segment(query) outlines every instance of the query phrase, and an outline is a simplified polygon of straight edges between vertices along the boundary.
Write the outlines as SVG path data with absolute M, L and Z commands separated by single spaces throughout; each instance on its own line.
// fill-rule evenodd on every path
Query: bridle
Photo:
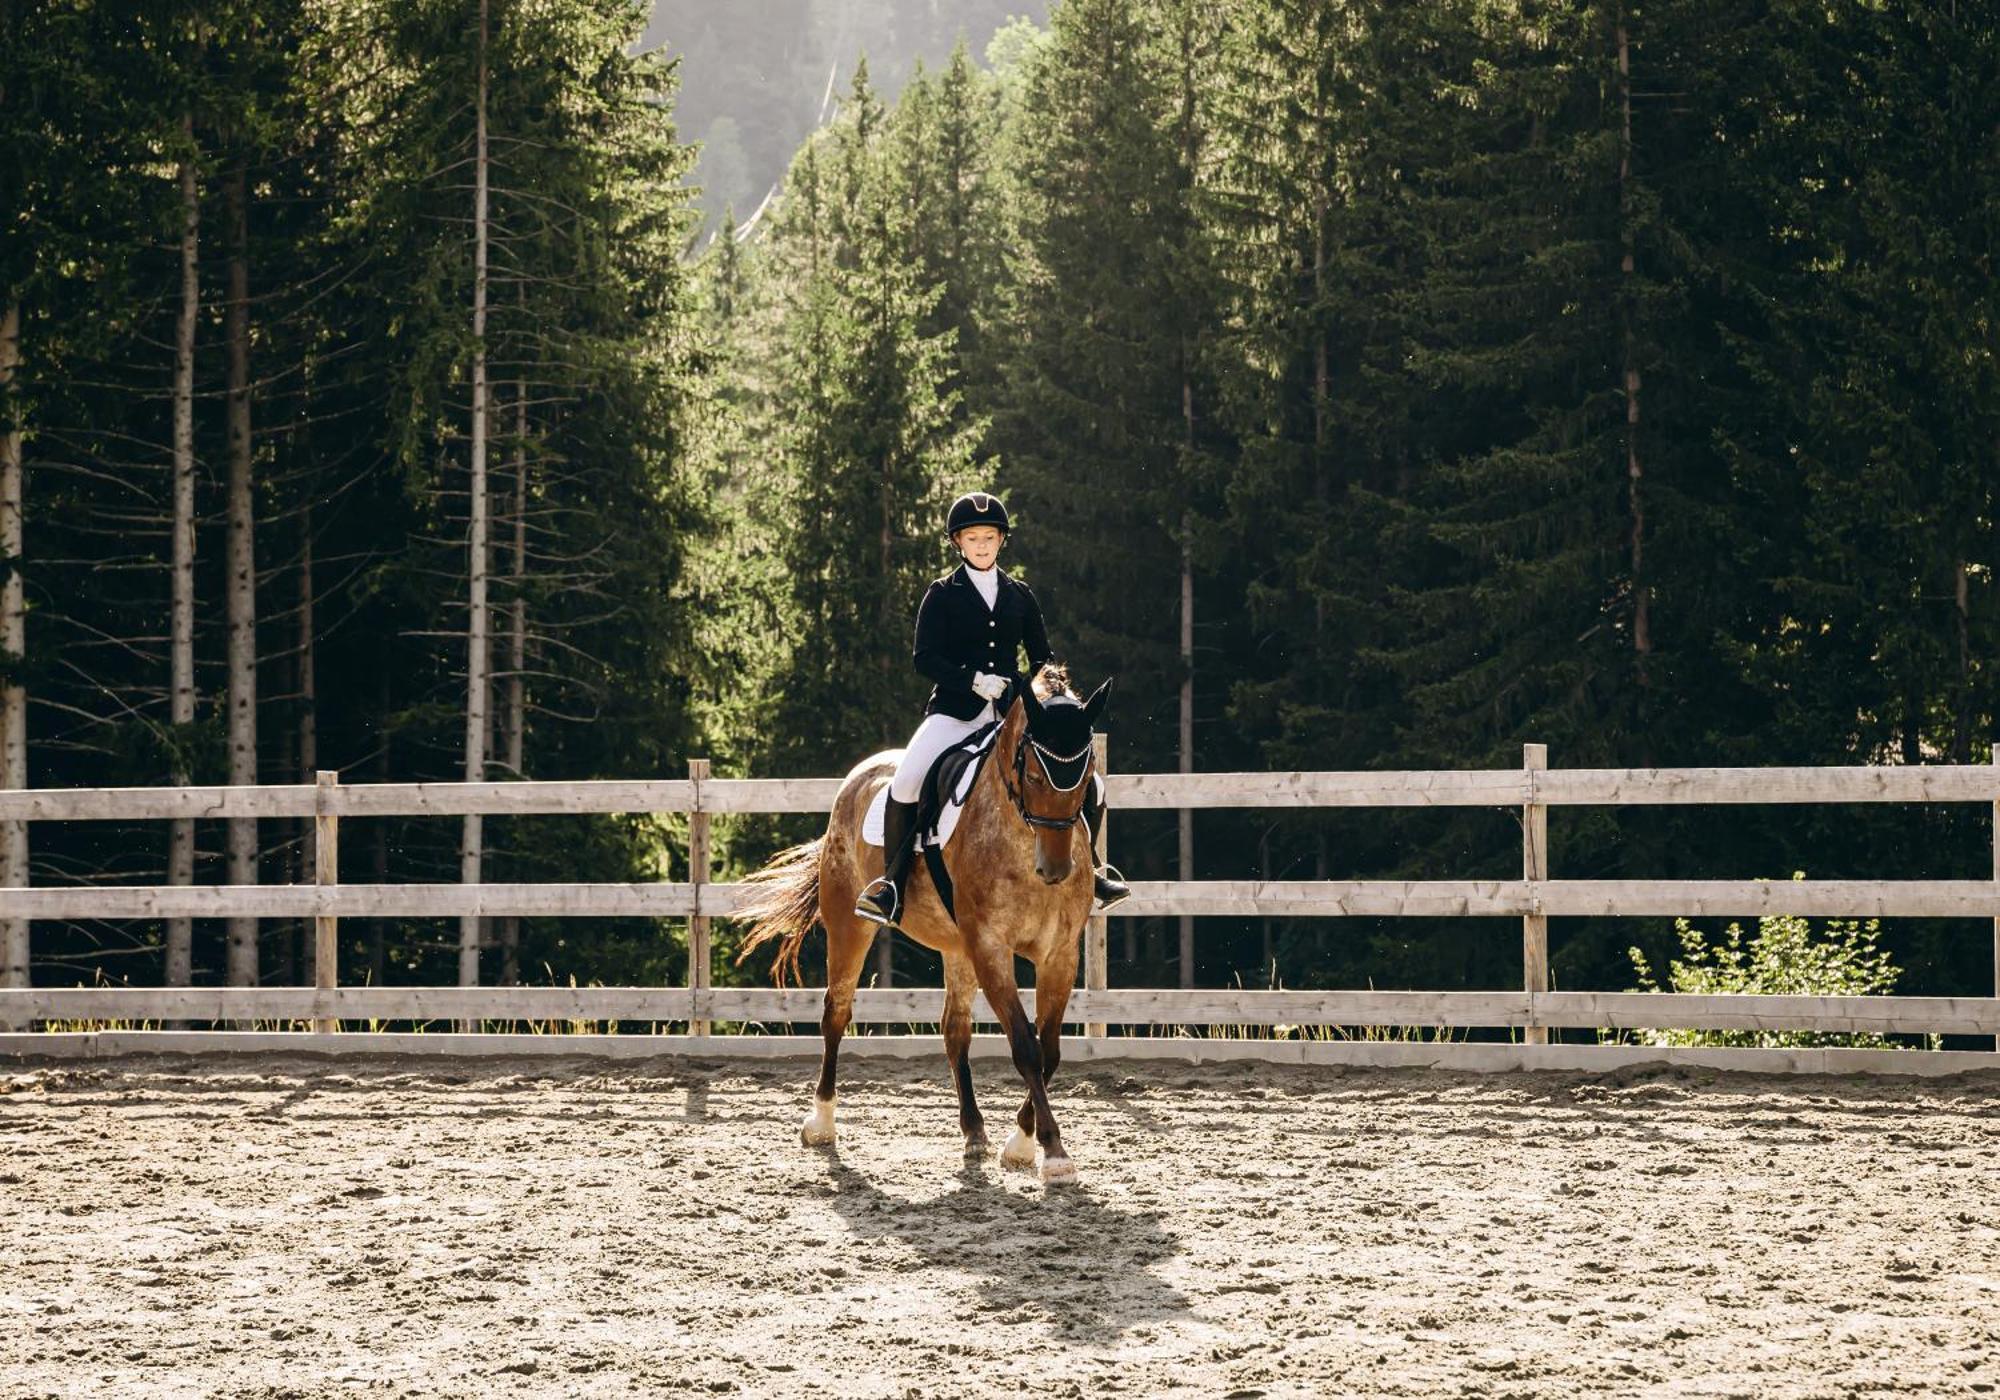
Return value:
M 1076 809 L 1065 817 L 1048 817 L 1029 811 L 1025 796 L 1026 761 L 1029 748 L 1034 748 L 1043 780 L 1055 791 L 1067 793 L 1081 789 L 1094 770 L 1094 745 L 1089 744 L 1072 755 L 1054 755 L 1024 731 L 1016 750 L 1013 766 L 1013 780 L 1009 782 L 1003 770 L 1002 780 L 1009 796 L 1025 823 L 1032 828 L 1063 830 L 1071 828 L 1082 818 L 1085 802 L 1080 796 Z M 1066 786 L 1058 785 L 1049 771 L 1049 764 L 1075 762 L 1084 760 L 1078 779 Z

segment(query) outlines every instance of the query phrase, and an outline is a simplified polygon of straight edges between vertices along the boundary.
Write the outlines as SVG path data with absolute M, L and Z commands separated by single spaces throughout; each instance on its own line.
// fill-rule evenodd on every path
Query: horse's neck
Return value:
M 1007 753 L 1003 735 L 998 737 L 969 794 L 960 823 L 972 823 L 1015 844 L 1030 844 L 1034 833 L 1015 814 L 1007 785 L 1012 756 Z

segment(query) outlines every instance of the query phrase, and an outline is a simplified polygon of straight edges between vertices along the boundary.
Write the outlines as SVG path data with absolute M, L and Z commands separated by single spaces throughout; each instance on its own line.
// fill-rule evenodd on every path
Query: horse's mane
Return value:
M 1032 687 L 1038 701 L 1046 703 L 1052 699 L 1063 698 L 1080 703 L 1081 698 L 1074 692 L 1066 663 L 1052 661 L 1043 664 L 1032 679 Z

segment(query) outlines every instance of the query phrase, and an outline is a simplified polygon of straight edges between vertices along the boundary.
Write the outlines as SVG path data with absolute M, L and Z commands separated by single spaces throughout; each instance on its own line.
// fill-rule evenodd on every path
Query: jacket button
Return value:
M 989 627 L 993 627 L 997 625 L 996 620 L 989 619 Z

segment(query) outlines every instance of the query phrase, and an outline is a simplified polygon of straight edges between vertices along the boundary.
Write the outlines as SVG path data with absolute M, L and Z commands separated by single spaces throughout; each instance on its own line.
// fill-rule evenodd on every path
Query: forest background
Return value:
M 828 776 L 909 735 L 928 685 L 909 666 L 910 617 L 925 580 L 948 567 L 940 510 L 963 487 L 996 485 L 1018 523 L 1004 564 L 1031 582 L 1080 681 L 1118 677 L 1108 728 L 1118 771 L 1516 767 L 1533 741 L 1559 766 L 1987 763 L 1996 737 L 2000 26 L 1988 5 L 1731 0 L 1061 0 L 1030 18 L 902 0 L 689 7 L 608 0 L 41 0 L 0 6 L 0 413 L 0 787 L 254 782 L 681 777 L 697 755 L 727 774 Z M 1986 878 L 1991 814 L 1966 807 L 1556 809 L 1551 873 L 1566 878 Z M 1236 919 L 1114 919 L 1111 985 L 1518 987 L 1520 944 L 1505 921 Z M 1130 878 L 1505 878 L 1519 875 L 1517 811 L 1114 813 L 1113 856 Z M 650 880 L 686 868 L 680 819 L 629 817 L 357 821 L 342 842 L 343 880 Z M 309 830 L 285 821 L 45 824 L 0 832 L 0 883 L 242 882 L 310 878 Z M 307 930 L 282 920 L 17 924 L 4 980 L 283 983 L 309 978 Z M 672 984 L 687 974 L 677 921 L 520 919 L 482 925 L 481 980 Z M 440 921 L 344 921 L 342 982 L 452 982 L 460 937 Z M 1989 993 L 1984 922 L 1903 920 L 1887 930 L 1908 993 Z M 1633 943 L 1665 962 L 1669 920 L 1555 920 L 1557 987 L 1628 987 Z M 676 108 L 763 43 L 794 73 L 759 120 L 702 115 L 704 191 Z M 747 870 L 812 820 L 723 822 L 724 873 Z M 876 975 L 934 982 L 936 959 L 902 943 Z M 895 80 L 880 88 L 860 48 L 879 33 Z

